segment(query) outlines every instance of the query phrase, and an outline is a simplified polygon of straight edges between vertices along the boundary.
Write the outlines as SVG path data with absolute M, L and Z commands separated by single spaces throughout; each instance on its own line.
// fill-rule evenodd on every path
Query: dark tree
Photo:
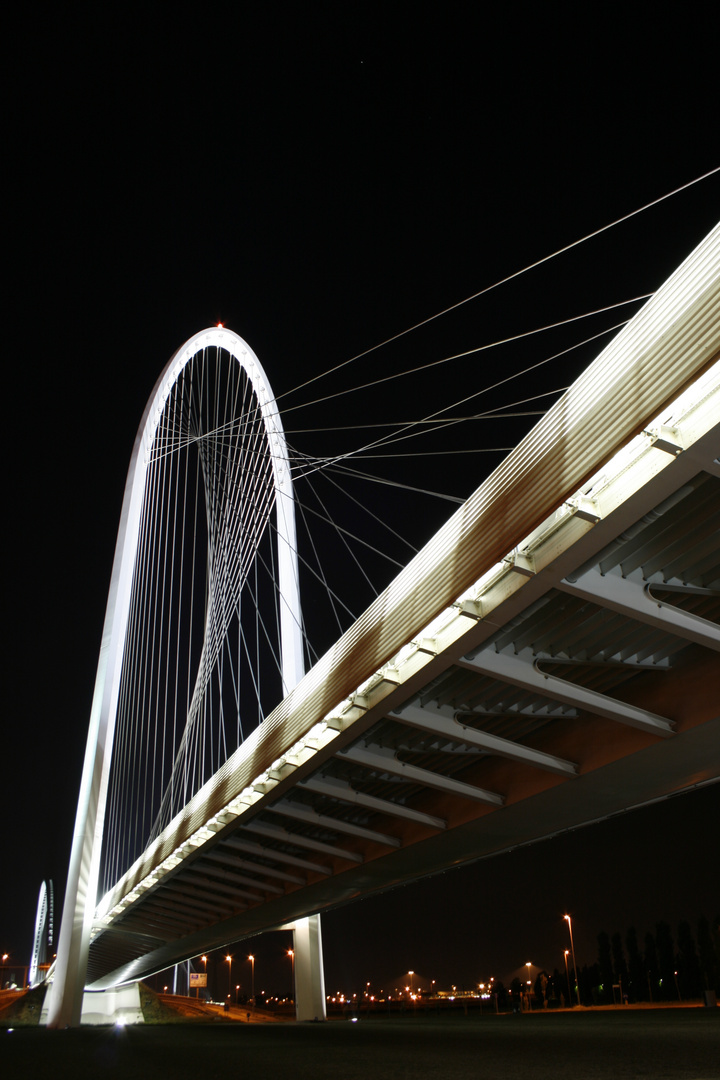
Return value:
M 617 931 L 611 938 L 614 976 L 615 982 L 621 986 L 621 993 L 628 993 L 628 969 L 623 949 L 621 935 Z
M 647 999 L 647 984 L 644 974 L 643 959 L 639 949 L 636 930 L 634 926 L 628 929 L 626 940 L 626 947 L 628 962 L 628 996 L 631 1001 L 643 1000 Z
M 648 994 L 649 1001 L 657 1000 L 659 996 L 659 971 L 656 944 L 655 939 L 652 933 L 648 931 L 645 938 L 645 963 Z
M 689 922 L 681 921 L 678 926 L 678 981 L 681 998 L 696 998 L 701 996 L 703 988 L 700 965 Z
M 676 992 L 674 978 L 675 965 L 674 944 L 669 925 L 663 921 L 656 925 L 656 943 L 660 985 L 662 998 L 668 1000 L 676 998 Z
M 713 990 L 720 994 L 720 959 L 711 932 L 710 924 L 705 916 L 701 916 L 698 921 L 697 932 L 697 939 L 700 963 L 703 981 L 703 989 Z
M 501 980 L 494 983 L 497 1002 L 497 1007 L 499 1011 L 504 1011 L 508 1006 L 508 993 Z
M 534 985 L 534 992 L 537 1004 L 541 1007 L 546 1007 L 550 989 L 550 980 L 547 972 L 543 969 L 537 975 Z
M 556 966 L 549 983 L 548 992 L 549 1001 L 557 1006 L 569 1004 L 569 988 L 563 971 L 562 975 Z
M 589 969 L 586 964 L 578 973 L 578 983 L 580 1002 L 585 1005 L 594 1003 L 597 993 L 597 989 L 601 981 L 599 964 L 595 963 Z
M 612 957 L 609 936 L 603 930 L 598 936 L 598 960 L 599 978 L 598 997 L 601 1002 L 611 1003 L 613 999 L 612 994 L 613 974 Z

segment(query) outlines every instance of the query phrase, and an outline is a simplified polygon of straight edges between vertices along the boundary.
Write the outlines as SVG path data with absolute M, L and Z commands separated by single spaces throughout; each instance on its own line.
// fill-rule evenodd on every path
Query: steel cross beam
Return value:
M 309 807 L 304 806 L 286 799 L 270 805 L 267 811 L 338 832 L 344 833 L 379 843 L 385 846 L 400 847 L 401 842 L 398 837 L 369 829 L 341 819 L 321 814 Z
M 351 805 L 356 805 L 388 815 L 426 825 L 436 829 L 444 829 L 448 826 L 445 819 L 414 809 L 405 805 L 357 791 L 347 782 L 339 779 L 315 776 L 301 782 L 302 787 L 319 794 L 334 798 Z
M 612 571 L 603 575 L 597 570 L 591 569 L 575 580 L 565 579 L 557 585 L 558 589 L 573 596 L 590 601 L 625 616 L 716 651 L 720 651 L 720 628 L 717 624 L 663 601 L 657 600 L 651 595 L 652 583 L 646 586 Z
M 230 894 L 234 897 L 243 895 L 243 891 L 238 889 L 233 883 L 236 879 L 236 875 L 231 872 L 212 866 L 207 866 L 200 862 L 192 864 L 187 870 L 184 877 L 189 877 L 191 881 L 203 884 L 207 888 Z M 265 884 L 256 883 L 261 890 L 265 891 Z M 299 884 L 306 884 L 302 880 Z
M 362 863 L 363 856 L 343 848 L 316 840 L 298 833 L 292 833 L 279 826 L 268 825 L 254 821 L 243 827 L 245 831 L 251 832 L 297 846 L 303 847 L 354 862 Z
M 272 861 L 329 876 L 333 871 L 328 867 L 310 860 L 282 851 L 264 846 L 257 842 L 240 837 L 236 834 L 225 841 L 226 846 L 267 858 Z
M 668 719 L 636 706 L 629 704 L 558 677 L 544 674 L 537 670 L 533 662 L 524 657 L 484 650 L 473 657 L 463 657 L 457 661 L 458 666 L 466 668 L 537 693 L 652 734 L 667 737 L 674 733 L 673 723 Z
M 390 718 L 432 734 L 440 734 L 452 740 L 462 742 L 486 751 L 490 754 L 525 763 L 565 776 L 574 776 L 578 773 L 576 764 L 561 758 L 531 748 L 522 744 L 496 736 L 482 730 L 466 726 L 462 722 L 431 709 L 410 705 L 390 714 Z
M 296 884 L 305 884 L 307 878 L 258 863 L 238 857 L 223 856 L 222 861 L 240 870 L 247 870 L 264 877 L 270 877 L 282 881 L 290 882 Z M 241 875 L 232 874 L 233 878 L 239 880 Z M 203 865 L 203 857 L 197 865 Z M 229 846 L 229 841 L 224 842 Z M 252 879 L 254 884 L 257 879 Z M 217 873 L 225 873 L 218 870 Z
M 232 876 L 234 880 L 241 884 L 256 888 L 261 888 L 263 892 L 282 895 L 284 890 L 276 885 L 272 885 L 266 882 L 259 883 L 257 879 L 239 873 L 233 872 Z M 232 867 L 237 867 L 242 864 L 242 860 L 238 860 L 232 856 L 225 855 L 210 849 L 204 857 L 204 859 L 212 863 L 218 863 Z
M 372 749 L 355 747 L 340 752 L 338 758 L 352 761 L 378 771 L 389 773 L 437 790 L 497 806 L 502 806 L 505 802 L 501 795 L 432 771 L 399 760 L 394 751 L 375 745 Z

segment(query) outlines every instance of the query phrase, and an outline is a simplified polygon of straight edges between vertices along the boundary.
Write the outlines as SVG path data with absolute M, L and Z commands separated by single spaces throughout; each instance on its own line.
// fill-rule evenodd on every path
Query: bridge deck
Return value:
M 720 320 L 718 299 L 720 231 L 716 230 L 529 436 L 362 618 L 217 774 L 98 907 L 87 983 L 97 988 L 140 977 L 201 952 L 413 878 L 495 853 L 720 778 L 720 627 Z

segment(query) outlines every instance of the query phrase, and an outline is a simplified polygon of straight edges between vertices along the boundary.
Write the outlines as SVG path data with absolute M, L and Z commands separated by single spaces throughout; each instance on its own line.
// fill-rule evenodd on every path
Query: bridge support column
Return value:
M 138 982 L 98 992 L 83 991 L 81 1021 L 82 1025 L 105 1025 L 109 1024 L 132 1025 L 144 1023 Z M 41 1012 L 40 1025 L 48 1025 L 49 1011 L 49 996 L 52 989 L 51 983 Z
M 316 914 L 296 921 L 287 928 L 293 929 L 293 945 L 295 953 L 295 984 L 296 1016 L 297 1020 L 326 1020 L 326 1004 L 320 915 Z

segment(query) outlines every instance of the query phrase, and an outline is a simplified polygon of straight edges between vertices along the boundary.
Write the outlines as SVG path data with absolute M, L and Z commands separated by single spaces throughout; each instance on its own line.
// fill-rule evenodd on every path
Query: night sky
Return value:
M 59 918 L 102 624 L 129 454 L 145 403 L 167 358 L 193 333 L 220 320 L 247 340 L 258 355 L 280 400 L 290 443 L 308 454 L 329 454 L 363 445 L 388 429 L 316 433 L 312 429 L 425 418 L 630 317 L 637 304 L 381 384 L 376 380 L 652 292 L 717 222 L 720 204 L 720 172 L 517 279 L 375 350 L 376 345 L 720 166 L 716 37 L 701 17 L 669 4 L 582 7 L 558 4 L 481 11 L 470 5 L 403 3 L 177 5 L 148 4 L 27 6 L 6 49 L 5 248 L 10 280 L 5 289 L 6 418 L 4 703 L 2 728 L 3 886 L 0 892 L 0 945 L 20 963 L 29 963 L 38 890 L 44 877 L 55 879 Z M 597 932 L 647 928 L 720 912 L 716 842 L 720 784 L 330 913 L 324 920 L 328 990 L 390 980 L 410 968 L 441 983 L 506 977 L 527 961 L 550 968 L 562 965 L 566 910 L 574 914 L 578 963 L 595 961 Z M 537 417 L 460 424 L 447 434 L 392 447 L 428 455 L 356 460 L 367 472 L 421 489 L 465 499 Z M 457 417 L 537 399 L 510 412 L 547 408 L 608 340 L 606 335 L 455 409 Z M 352 491 L 419 548 L 455 507 L 443 499 L 353 481 Z M 357 615 L 369 600 L 334 549 L 327 566 L 348 587 L 347 602 Z M 305 600 L 321 649 L 335 636 L 313 595 Z M 393 576 L 391 565 L 376 559 L 370 568 L 380 588 Z M 269 938 L 254 945 L 274 965 L 280 948 Z M 290 390 L 372 349 L 321 382 Z M 374 535 L 351 516 L 345 526 Z

